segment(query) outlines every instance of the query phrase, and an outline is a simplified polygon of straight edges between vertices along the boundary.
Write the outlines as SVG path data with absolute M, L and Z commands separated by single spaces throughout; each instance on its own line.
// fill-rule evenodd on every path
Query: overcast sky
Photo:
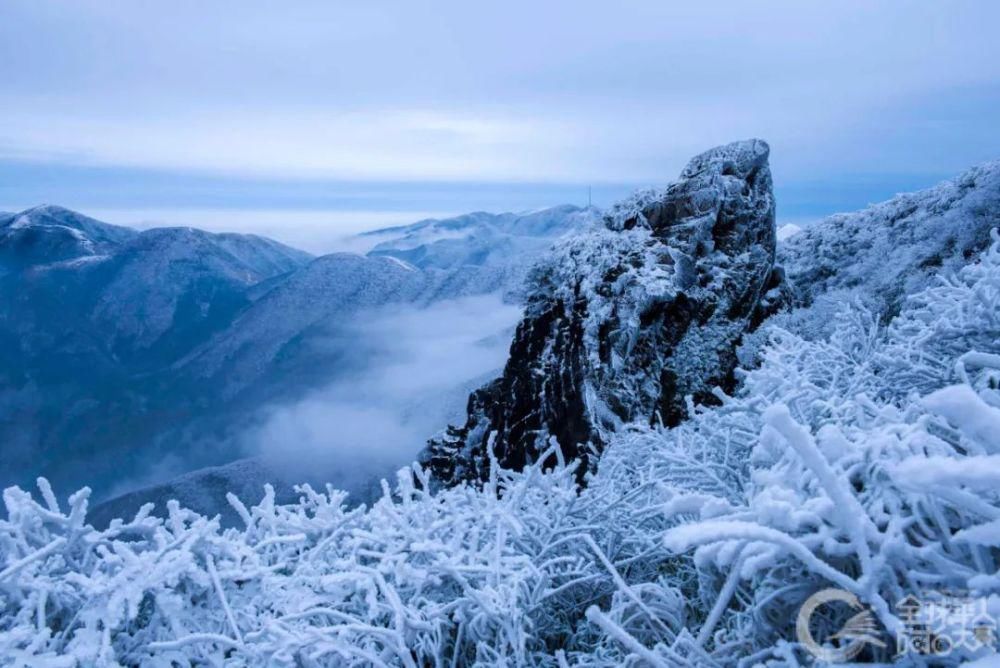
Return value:
M 771 142 L 780 216 L 790 220 L 853 208 L 902 190 L 923 187 L 983 160 L 1000 158 L 1000 2 L 590 2 L 251 1 L 5 0 L 0 5 L 0 209 L 54 202 L 109 216 L 211 225 L 213 216 L 231 228 L 253 218 L 312 220 L 314 225 L 357 226 L 402 222 L 407 216 L 478 209 L 516 209 L 583 200 L 589 183 L 601 205 L 633 187 L 674 179 L 688 157 L 715 144 L 757 135 Z

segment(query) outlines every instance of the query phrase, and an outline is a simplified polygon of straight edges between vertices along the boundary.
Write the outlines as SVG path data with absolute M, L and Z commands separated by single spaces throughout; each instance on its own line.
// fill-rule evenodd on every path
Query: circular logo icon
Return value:
M 860 653 L 868 643 L 884 649 L 887 645 L 878 637 L 879 631 L 875 618 L 871 611 L 862 605 L 857 596 L 847 591 L 834 588 L 828 588 L 819 591 L 810 596 L 801 607 L 796 619 L 796 633 L 798 641 L 819 660 L 831 663 L 841 663 L 850 661 Z M 840 602 L 859 612 L 850 617 L 839 630 L 826 638 L 823 644 L 811 635 L 810 622 L 813 616 L 820 607 L 834 602 Z M 838 646 L 830 645 L 834 641 L 840 642 Z

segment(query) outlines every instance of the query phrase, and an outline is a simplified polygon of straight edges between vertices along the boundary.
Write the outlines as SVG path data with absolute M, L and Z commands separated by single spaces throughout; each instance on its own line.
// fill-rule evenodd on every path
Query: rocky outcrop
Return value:
M 430 443 L 422 458 L 442 484 L 487 478 L 492 458 L 506 468 L 519 469 L 536 460 L 554 438 L 566 459 L 581 460 L 580 477 L 595 464 L 608 432 L 635 420 L 676 424 L 688 414 L 689 402 L 712 402 L 714 389 L 733 390 L 737 348 L 744 334 L 779 306 L 783 294 L 781 276 L 775 268 L 775 210 L 766 142 L 751 140 L 715 148 L 692 159 L 676 182 L 661 191 L 642 192 L 609 210 L 604 229 L 563 242 L 532 274 L 525 315 L 516 332 L 503 376 L 470 395 L 467 422 Z

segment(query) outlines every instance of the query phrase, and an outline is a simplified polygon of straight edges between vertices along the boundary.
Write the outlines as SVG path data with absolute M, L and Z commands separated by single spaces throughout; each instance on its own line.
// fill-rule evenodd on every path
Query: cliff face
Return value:
M 744 333 L 753 328 L 785 298 L 780 272 L 775 269 L 775 214 L 766 142 L 751 140 L 715 148 L 692 159 L 677 181 L 663 190 L 640 193 L 610 209 L 603 229 L 566 241 L 535 269 L 531 277 L 525 316 L 519 324 L 503 376 L 470 395 L 467 423 L 430 443 L 422 458 L 440 482 L 449 484 L 488 477 L 490 442 L 497 463 L 517 470 L 536 460 L 554 437 L 566 459 L 582 460 L 581 476 L 595 464 L 608 432 L 635 419 L 674 425 L 688 414 L 687 396 L 698 402 L 712 402 L 713 388 L 732 389 L 737 347 Z

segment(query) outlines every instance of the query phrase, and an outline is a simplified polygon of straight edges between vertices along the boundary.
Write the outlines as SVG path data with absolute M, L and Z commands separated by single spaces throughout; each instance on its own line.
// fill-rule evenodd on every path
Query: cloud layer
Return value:
M 245 436 L 246 455 L 262 456 L 268 465 L 288 480 L 331 481 L 352 490 L 372 476 L 386 475 L 413 459 L 429 437 L 463 415 L 468 392 L 505 363 L 513 327 L 521 315 L 520 308 L 502 302 L 498 295 L 490 295 L 446 301 L 424 308 L 408 306 L 379 309 L 357 317 L 346 337 L 358 340 L 357 350 L 367 350 L 363 373 L 343 379 L 291 405 L 273 407 L 266 422 Z
M 1000 83 L 1000 58 L 994 33 L 1000 14 L 997 3 L 799 3 L 525 2 L 490 4 L 461 2 L 298 3 L 292 8 L 261 2 L 173 2 L 11 0 L 0 11 L 0 158 L 289 177 L 653 182 L 676 172 L 691 153 L 734 137 L 765 136 L 774 144 L 777 172 L 952 171 L 1000 152 L 995 111 Z

